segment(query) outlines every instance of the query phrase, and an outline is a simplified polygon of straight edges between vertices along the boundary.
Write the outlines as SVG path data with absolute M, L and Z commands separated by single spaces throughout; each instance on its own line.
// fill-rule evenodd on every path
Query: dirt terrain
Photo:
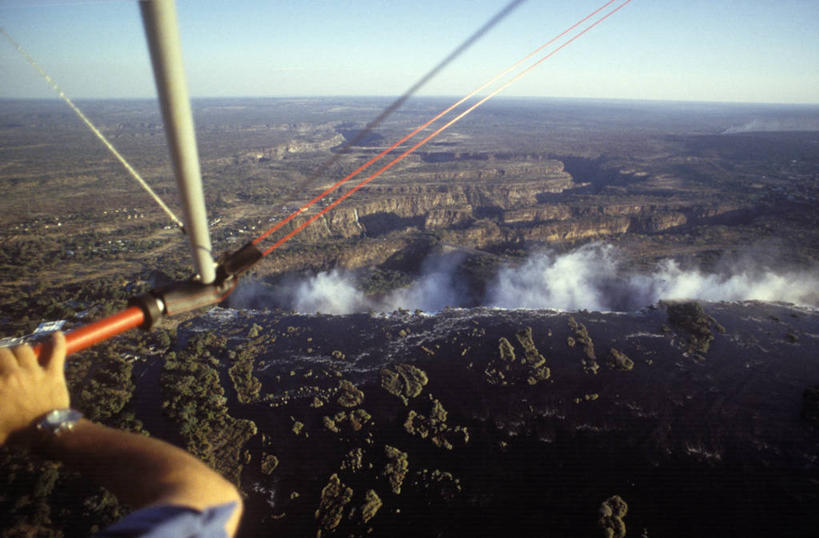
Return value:
M 441 243 L 505 255 L 545 248 L 566 248 L 597 239 L 625 245 L 634 263 L 647 263 L 679 253 L 697 263 L 710 264 L 721 252 L 750 250 L 762 242 L 775 243 L 794 263 L 809 264 L 819 255 L 815 206 L 818 194 L 816 132 L 742 132 L 738 128 L 754 119 L 818 113 L 805 107 L 702 106 L 647 103 L 636 109 L 627 103 L 573 103 L 532 100 L 507 100 L 483 110 L 439 137 L 300 234 L 277 253 L 277 262 L 259 266 L 262 275 L 337 267 L 357 268 L 381 265 L 394 253 L 415 248 L 432 238 Z M 66 279 L 90 263 L 95 271 L 124 258 L 130 265 L 129 279 L 159 268 L 170 273 L 187 270 L 188 260 L 182 235 L 162 228 L 171 224 L 73 117 L 54 102 L 2 102 L 4 122 L 0 129 L 4 190 L 2 230 L 7 251 L 36 245 L 45 268 L 59 267 Z M 215 252 L 236 248 L 287 215 L 326 185 L 333 183 L 438 109 L 439 101 L 427 99 L 394 116 L 317 178 L 314 172 L 379 109 L 380 100 L 359 100 L 358 107 L 344 108 L 331 100 L 314 100 L 308 112 L 303 101 L 261 100 L 240 101 L 205 100 L 194 103 Z M 153 102 L 112 101 L 83 103 L 100 127 L 179 213 L 158 113 Z M 4 265 L 4 286 L 21 284 L 19 262 Z M 310 209 L 279 233 L 286 233 L 318 209 Z

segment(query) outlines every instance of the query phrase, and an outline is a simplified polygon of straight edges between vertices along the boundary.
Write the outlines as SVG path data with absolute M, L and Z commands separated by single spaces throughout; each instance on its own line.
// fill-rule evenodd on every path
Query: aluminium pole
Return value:
M 185 230 L 192 250 L 195 268 L 203 284 L 211 284 L 215 279 L 215 265 L 212 255 L 197 147 L 190 104 L 184 72 L 175 5 L 173 0 L 142 0 L 140 6 L 151 58 L 169 146 L 178 188 L 183 203 Z

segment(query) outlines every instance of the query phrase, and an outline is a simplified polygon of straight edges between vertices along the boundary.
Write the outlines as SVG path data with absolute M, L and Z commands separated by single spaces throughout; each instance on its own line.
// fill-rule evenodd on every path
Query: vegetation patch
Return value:
M 293 422 L 291 429 L 292 433 L 297 436 L 304 434 L 306 438 L 309 436 L 308 432 L 304 431 L 305 426 L 303 422 L 297 420 Z
M 242 450 L 246 442 L 257 433 L 256 424 L 249 420 L 235 418 L 228 413 L 225 392 L 219 381 L 219 374 L 207 361 L 207 356 L 203 350 L 212 335 L 195 335 L 178 357 L 173 351 L 167 354 L 160 381 L 166 399 L 163 403 L 164 411 L 180 425 L 180 433 L 185 440 L 187 449 L 238 485 L 243 464 Z
M 248 332 L 248 338 L 253 339 L 257 338 L 260 334 L 263 329 L 259 324 L 253 323 L 249 331 Z
M 546 359 L 537 349 L 533 340 L 531 326 L 516 332 L 516 338 L 524 352 L 523 357 L 518 359 L 514 346 L 506 337 L 500 337 L 498 343 L 498 357 L 489 361 L 484 372 L 486 382 L 495 385 L 508 385 L 512 383 L 525 381 L 530 385 L 534 385 L 549 378 L 551 373 L 549 368 L 545 365 Z
M 341 411 L 330 417 L 325 415 L 322 419 L 323 424 L 326 429 L 334 433 L 341 433 L 342 424 L 349 423 L 353 431 L 360 431 L 372 418 L 370 414 L 364 409 L 357 409 L 349 412 Z
M 423 492 L 428 504 L 433 504 L 441 501 L 450 502 L 462 493 L 462 486 L 459 479 L 454 476 L 451 472 L 447 472 L 436 469 L 432 471 L 424 469 L 415 475 L 413 486 Z
M 499 338 L 499 359 L 504 362 L 511 363 L 515 362 L 516 357 L 513 345 L 504 337 Z
M 88 351 L 84 358 L 87 362 L 84 365 L 69 363 L 73 367 L 72 399 L 73 405 L 83 412 L 88 419 L 116 427 L 140 431 L 142 425 L 133 419 L 133 414 L 122 413 L 126 406 L 131 400 L 135 387 L 132 376 L 133 368 L 133 361 L 127 360 L 108 343 Z
M 596 355 L 593 341 L 585 325 L 576 321 L 576 319 L 571 315 L 568 320 L 569 327 L 575 335 L 568 337 L 567 344 L 572 348 L 578 345 L 581 347 L 586 357 L 580 361 L 585 372 L 594 375 L 598 373 L 599 369 L 599 365 L 596 359 Z
M 254 363 L 254 353 L 246 348 L 237 353 L 232 366 L 229 368 L 228 373 L 232 381 L 237 394 L 238 402 L 246 404 L 258 400 L 260 392 L 262 386 L 260 380 L 253 375 Z
M 318 537 L 322 536 L 323 531 L 332 531 L 339 526 L 342 520 L 345 506 L 350 502 L 353 496 L 353 489 L 343 484 L 336 473 L 330 476 L 328 482 L 322 490 L 320 502 L 319 506 L 315 512 L 315 517 L 318 522 L 319 528 L 316 535 Z
M 383 504 L 380 498 L 374 490 L 370 489 L 365 493 L 365 501 L 360 510 L 362 522 L 366 523 L 374 517 Z
M 629 371 L 633 369 L 634 363 L 627 355 L 612 347 L 609 353 L 609 365 L 613 368 L 623 371 Z
M 363 449 L 359 447 L 351 450 L 345 454 L 340 466 L 340 470 L 345 470 L 353 472 L 357 472 L 361 470 L 364 464 L 363 459 L 364 453 Z
M 521 362 L 528 371 L 526 378 L 528 384 L 533 385 L 550 377 L 550 369 L 545 366 L 546 359 L 538 350 L 535 345 L 533 339 L 531 326 L 516 332 L 516 338 L 524 350 L 524 357 Z
M 279 462 L 278 458 L 274 455 L 263 452 L 261 456 L 261 463 L 260 461 L 261 472 L 266 475 L 272 474 L 278 466 Z
M 418 436 L 424 439 L 429 438 L 436 447 L 452 450 L 457 437 L 460 437 L 459 443 L 466 444 L 469 440 L 469 433 L 466 427 L 459 426 L 453 427 L 447 424 L 447 412 L 439 400 L 431 398 L 432 402 L 429 417 L 419 414 L 411 409 L 404 424 L 405 430 L 412 435 Z
M 666 307 L 669 324 L 684 332 L 688 335 L 688 352 L 705 354 L 709 349 L 711 343 L 714 339 L 714 334 L 712 330 L 712 326 L 722 333 L 726 330 L 712 317 L 705 312 L 699 302 L 674 302 L 663 303 Z
M 396 364 L 389 368 L 383 368 L 380 372 L 380 379 L 382 388 L 401 399 L 406 406 L 410 398 L 414 398 L 421 394 L 423 388 L 428 382 L 428 377 L 424 371 L 412 365 L 403 363 Z
M 402 485 L 409 469 L 408 458 L 409 454 L 389 445 L 385 445 L 385 453 L 388 460 L 385 466 L 383 475 L 387 477 L 393 493 L 400 494 Z
M 599 518 L 598 522 L 603 532 L 604 538 L 624 538 L 626 535 L 626 527 L 624 521 L 628 508 L 626 503 L 619 495 L 614 495 L 603 502 L 599 509 Z
M 347 380 L 340 380 L 338 389 L 339 393 L 337 400 L 337 403 L 343 407 L 355 407 L 361 404 L 364 398 L 364 393 L 351 382 Z

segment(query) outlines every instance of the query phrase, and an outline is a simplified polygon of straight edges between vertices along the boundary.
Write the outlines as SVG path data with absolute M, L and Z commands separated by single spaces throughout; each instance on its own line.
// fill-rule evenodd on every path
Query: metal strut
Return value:
M 192 251 L 194 265 L 202 283 L 211 284 L 216 277 L 207 220 L 196 141 L 182 58 L 175 4 L 173 0 L 148 0 L 139 2 L 148 43 L 169 146 L 178 188 L 183 203 L 185 228 Z
M 250 269 L 267 254 L 386 170 L 562 49 L 633 1 L 626 0 L 552 51 L 539 59 L 498 88 L 420 141 L 339 198 L 262 253 L 255 245 L 275 228 L 239 249 L 222 257 L 218 266 L 214 265 L 211 255 L 192 121 L 183 78 L 174 6 L 171 0 L 150 0 L 141 5 L 155 70 L 168 136 L 178 180 L 185 199 L 185 216 L 199 274 L 186 281 L 177 282 L 131 299 L 129 308 L 117 314 L 70 332 L 66 336 L 69 353 L 75 352 L 136 327 L 150 329 L 159 319 L 222 302 L 237 286 L 239 276 Z M 581 21 L 581 23 L 615 1 L 611 0 Z M 38 356 L 43 348 L 39 343 L 34 349 Z M 173 42 L 174 51 L 167 50 L 168 42 Z M 188 174 L 193 174 L 195 181 L 187 182 Z M 182 103 L 174 104 L 181 96 L 185 98 Z M 168 56 L 176 56 L 172 61 L 168 61 Z M 560 36 L 581 24 L 577 24 Z
M 220 303 L 236 288 L 239 276 L 248 270 L 263 257 L 252 242 L 221 257 L 217 266 L 212 257 L 196 142 L 190 105 L 183 69 L 175 5 L 173 0 L 149 0 L 139 2 L 147 38 L 170 151 L 178 187 L 183 202 L 185 228 L 192 250 L 196 273 L 188 280 L 175 282 L 131 299 L 128 308 L 118 313 L 88 325 L 80 327 L 66 334 L 67 354 L 74 353 L 134 328 L 151 329 L 162 317 L 176 315 Z M 43 348 L 41 343 L 33 347 L 38 358 Z
M 178 281 L 133 298 L 129 301 L 129 305 L 125 310 L 93 323 L 78 328 L 66 334 L 67 354 L 72 354 L 132 329 L 139 327 L 148 331 L 161 319 L 166 316 L 173 316 L 201 308 L 221 303 L 235 290 L 241 275 L 252 268 L 262 257 L 261 253 L 251 242 L 239 249 L 222 256 L 215 272 L 215 280 L 207 285 L 194 276 L 190 280 Z M 39 357 L 43 347 L 41 343 L 34 346 L 34 353 Z

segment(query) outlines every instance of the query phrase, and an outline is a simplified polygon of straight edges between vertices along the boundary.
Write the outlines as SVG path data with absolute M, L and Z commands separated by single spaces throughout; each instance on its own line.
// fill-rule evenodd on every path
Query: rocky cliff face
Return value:
M 305 242 L 319 242 L 337 239 L 382 237 L 396 232 L 419 231 L 434 232 L 446 242 L 468 247 L 483 248 L 500 243 L 556 243 L 598 239 L 629 233 L 653 234 L 674 229 L 735 213 L 742 208 L 736 204 L 727 202 L 677 199 L 669 200 L 659 197 L 627 195 L 603 200 L 598 197 L 572 193 L 573 182 L 553 178 L 540 181 L 517 181 L 485 182 L 469 185 L 454 185 L 435 183 L 396 185 L 383 184 L 360 190 L 351 204 L 339 206 L 303 232 L 299 239 Z M 293 229 L 309 218 L 309 213 L 293 221 Z
M 411 155 L 386 175 L 356 191 L 355 195 L 302 231 L 294 242 L 280 252 L 276 272 L 310 268 L 315 270 L 337 266 L 352 268 L 376 265 L 416 243 L 420 234 L 431 234 L 443 245 L 483 249 L 522 249 L 596 240 L 612 240 L 627 234 L 653 235 L 682 232 L 699 226 L 744 218 L 759 206 L 750 198 L 719 196 L 706 185 L 686 185 L 677 179 L 674 190 L 656 179 L 661 176 L 602 158 L 592 160 L 574 157 L 561 160 L 536 153 L 462 152 L 433 151 Z M 325 128 L 311 133 L 300 133 L 286 144 L 241 154 L 235 158 L 257 170 L 279 170 L 284 165 L 265 162 L 327 150 L 344 143 L 345 137 Z M 379 151 L 378 145 L 356 148 L 334 165 L 349 172 Z M 350 183 L 298 217 L 279 233 L 284 234 L 300 225 L 354 186 Z M 294 192 L 293 208 L 308 200 L 315 192 Z

